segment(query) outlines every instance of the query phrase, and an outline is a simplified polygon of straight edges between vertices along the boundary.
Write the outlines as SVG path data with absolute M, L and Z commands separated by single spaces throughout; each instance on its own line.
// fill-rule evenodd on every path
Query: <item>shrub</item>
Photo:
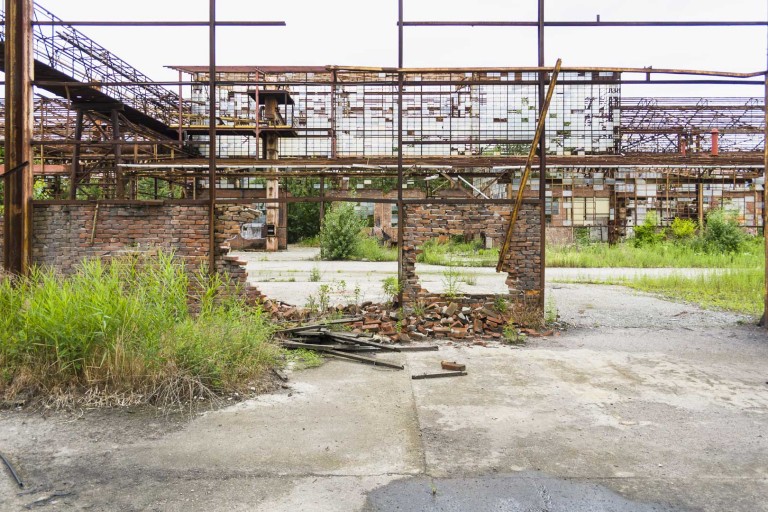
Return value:
M 722 208 L 711 210 L 707 215 L 707 219 L 703 237 L 705 249 L 710 252 L 722 252 L 733 253 L 738 251 L 746 240 L 746 236 L 740 227 L 735 213 Z
M 660 233 L 657 228 L 658 224 L 658 220 L 656 214 L 653 212 L 648 212 L 642 224 L 634 227 L 634 238 L 632 239 L 634 247 L 640 247 L 654 245 L 664 240 L 664 235 L 663 229 Z
M 675 218 L 671 224 L 670 228 L 673 238 L 677 240 L 689 240 L 694 237 L 697 228 L 696 222 L 690 219 Z
M 330 260 L 345 260 L 350 258 L 356 249 L 360 236 L 360 232 L 365 224 L 365 220 L 355 212 L 353 203 L 335 203 L 326 216 L 320 234 L 321 259 Z

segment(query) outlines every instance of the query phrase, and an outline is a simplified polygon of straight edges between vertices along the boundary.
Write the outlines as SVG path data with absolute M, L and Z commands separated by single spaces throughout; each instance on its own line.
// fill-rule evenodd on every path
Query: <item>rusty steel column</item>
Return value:
M 126 188 L 127 183 L 125 179 L 123 170 L 120 166 L 122 162 L 122 137 L 120 131 L 120 117 L 118 109 L 113 109 L 111 113 L 111 119 L 113 140 L 115 143 L 114 149 L 115 167 L 115 176 L 116 182 L 115 197 L 118 199 L 124 199 L 126 195 Z
M 765 273 L 764 296 L 764 310 L 762 323 L 763 327 L 768 328 L 768 233 L 766 233 L 766 227 L 768 224 L 768 67 L 765 78 L 765 90 L 764 105 L 765 109 L 764 130 L 765 137 L 764 148 L 764 169 L 763 176 L 764 180 L 763 187 L 763 234 L 765 242 L 765 254 L 766 258 Z
M 403 0 L 398 0 L 398 95 L 397 99 L 398 105 L 397 137 L 398 141 L 397 168 L 398 173 L 397 178 L 397 204 L 398 218 L 397 233 L 398 255 L 398 302 L 402 308 L 403 302 L 403 291 L 405 278 L 404 267 L 404 233 L 405 215 L 403 199 L 403 183 L 404 179 L 403 172 L 403 99 L 404 93 L 403 56 L 404 49 L 403 28 Z
M 32 196 L 33 184 L 32 159 L 33 107 L 32 98 L 33 66 L 32 21 L 33 0 L 5 0 L 5 97 L 6 101 L 5 132 L 4 217 L 3 263 L 5 270 L 17 274 L 27 275 L 31 261 L 32 219 Z
M 217 150 L 216 137 L 216 15 L 216 0 L 209 0 L 209 199 L 208 203 L 209 209 L 209 255 L 208 266 L 211 273 L 216 272 L 215 210 L 216 202 L 216 169 L 217 161 L 216 154 Z
M 278 232 L 280 220 L 280 204 L 277 202 L 266 202 L 266 225 L 273 226 L 274 232 L 270 235 L 268 230 L 266 237 L 266 252 L 277 252 L 279 249 L 279 241 Z M 279 157 L 279 135 L 275 132 L 267 132 L 264 139 L 264 143 L 266 154 L 266 158 L 271 161 L 276 161 Z M 279 114 L 278 107 L 278 101 L 277 97 L 273 95 L 268 95 L 265 100 L 265 118 L 270 125 L 277 126 Z M 279 180 L 275 178 L 269 178 L 266 184 L 266 196 L 267 200 L 275 200 L 279 199 Z M 271 171 L 276 174 L 280 169 L 271 167 Z
M 540 271 L 540 305 L 543 309 L 544 305 L 546 266 L 546 156 L 546 120 L 543 120 L 542 129 L 542 136 L 539 142 L 539 171 L 540 176 L 539 183 L 540 217 L 540 256 L 541 260 Z M 538 66 L 542 68 L 545 64 L 545 0 L 539 0 L 538 5 Z M 546 71 L 540 71 L 538 87 L 538 102 L 540 115 L 546 115 L 544 104 L 546 94 L 545 87 Z

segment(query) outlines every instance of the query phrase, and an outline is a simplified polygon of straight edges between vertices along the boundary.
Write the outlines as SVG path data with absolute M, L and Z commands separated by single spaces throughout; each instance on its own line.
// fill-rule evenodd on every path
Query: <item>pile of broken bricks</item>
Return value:
M 502 340 L 506 326 L 511 322 L 511 313 L 498 311 L 492 302 L 480 302 L 464 305 L 449 301 L 436 301 L 419 309 L 418 314 L 412 309 L 402 311 L 381 304 L 365 303 L 361 305 L 338 306 L 329 310 L 326 316 L 355 315 L 355 320 L 348 325 L 351 335 L 372 334 L 384 342 L 405 343 L 424 341 L 429 339 L 470 340 L 482 343 L 482 340 Z M 279 322 L 309 322 L 315 314 L 309 310 L 274 301 L 266 301 L 263 305 L 264 310 Z M 532 337 L 550 336 L 556 334 L 553 330 L 539 331 L 521 326 L 516 326 L 520 333 Z
M 501 339 L 504 335 L 504 328 L 511 323 L 511 314 L 503 313 L 493 308 L 493 303 L 479 303 L 464 307 L 454 302 L 435 302 L 425 307 L 418 315 L 412 311 L 401 320 L 398 312 L 374 305 L 369 306 L 362 311 L 363 319 L 353 324 L 353 333 L 371 332 L 386 336 L 397 342 L 405 343 L 424 340 L 428 338 L 447 338 L 455 340 L 472 339 Z M 542 332 L 519 326 L 520 333 L 536 337 L 553 335 L 554 331 L 550 330 Z

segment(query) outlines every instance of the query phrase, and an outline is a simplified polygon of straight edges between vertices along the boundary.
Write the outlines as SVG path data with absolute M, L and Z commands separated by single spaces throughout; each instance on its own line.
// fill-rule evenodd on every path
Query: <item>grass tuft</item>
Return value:
M 546 260 L 547 267 L 590 268 L 755 268 L 764 263 L 764 243 L 762 238 L 754 238 L 744 243 L 743 247 L 738 253 L 714 252 L 707 252 L 699 250 L 691 244 L 666 242 L 642 247 L 636 247 L 628 242 L 612 246 L 602 243 L 580 245 L 547 247 Z
M 0 398 L 7 403 L 24 402 L 43 395 L 59 404 L 127 404 L 150 403 L 167 406 L 241 389 L 262 375 L 263 371 L 275 362 L 280 351 L 269 341 L 272 327 L 259 309 L 247 306 L 231 282 L 218 275 L 208 276 L 203 270 L 190 278 L 183 264 L 168 254 L 161 253 L 151 256 L 132 256 L 114 259 L 107 263 L 97 260 L 83 261 L 72 276 L 64 277 L 52 271 L 37 269 L 27 278 L 0 277 Z

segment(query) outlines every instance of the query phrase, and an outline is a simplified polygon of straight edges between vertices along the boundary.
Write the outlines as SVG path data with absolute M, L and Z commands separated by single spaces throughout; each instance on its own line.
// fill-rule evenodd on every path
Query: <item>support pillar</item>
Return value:
M 111 119 L 113 140 L 115 143 L 114 149 L 115 173 L 116 184 L 115 195 L 116 198 L 121 199 L 125 198 L 126 194 L 126 189 L 128 184 L 124 177 L 124 173 L 120 165 L 122 162 L 122 137 L 120 131 L 120 125 L 119 110 L 112 110 L 111 115 Z
M 266 202 L 266 224 L 274 227 L 272 233 L 268 232 L 266 238 L 266 252 L 275 252 L 279 250 L 279 235 L 278 237 L 280 205 L 276 202 Z M 264 137 L 266 157 L 269 160 L 275 160 L 279 158 L 278 146 L 279 140 L 278 134 L 274 132 L 266 132 Z M 265 117 L 268 123 L 275 124 L 278 117 L 278 101 L 276 96 L 272 95 L 266 97 L 265 104 Z M 279 180 L 272 178 L 267 180 L 266 187 L 266 199 L 279 199 Z M 276 174 L 278 169 L 274 168 L 270 170 Z
M 5 94 L 6 102 L 5 125 L 5 149 L 4 200 L 4 227 L 3 264 L 6 271 L 23 275 L 28 273 L 31 262 L 33 175 L 32 168 L 33 156 L 32 152 L 33 114 L 32 92 L 33 72 L 32 14 L 33 0 L 5 0 L 6 25 L 5 30 Z
M 77 190 L 81 174 L 80 157 L 83 132 L 84 115 L 83 110 L 77 108 L 76 115 L 76 121 L 74 137 L 75 141 L 70 172 L 70 181 L 69 200 L 75 200 L 77 196 Z

